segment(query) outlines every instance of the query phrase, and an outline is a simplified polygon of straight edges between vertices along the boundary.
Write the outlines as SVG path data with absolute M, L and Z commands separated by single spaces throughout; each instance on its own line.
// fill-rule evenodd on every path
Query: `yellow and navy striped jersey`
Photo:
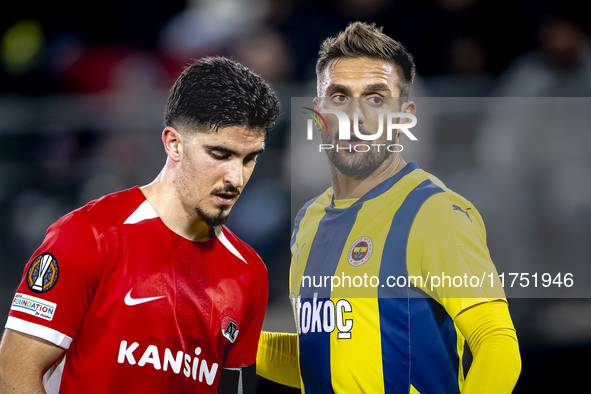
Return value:
M 459 393 L 463 384 L 464 375 L 461 362 L 465 341 L 452 320 L 463 310 L 479 303 L 505 298 L 486 244 L 485 229 L 480 215 L 470 202 L 447 188 L 443 183 L 411 162 L 395 175 L 374 188 L 359 199 L 335 205 L 332 188 L 305 204 L 296 217 L 291 243 L 290 294 L 299 337 L 299 357 L 302 393 Z

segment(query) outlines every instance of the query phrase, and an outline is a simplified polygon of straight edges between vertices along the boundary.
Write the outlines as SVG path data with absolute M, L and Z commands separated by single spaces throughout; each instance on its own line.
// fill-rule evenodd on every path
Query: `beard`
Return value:
M 195 209 L 200 218 L 209 226 L 216 227 L 225 224 L 228 219 L 229 215 L 230 207 L 220 207 L 218 211 L 214 214 L 206 212 L 201 206 L 197 205 Z M 212 195 L 220 194 L 225 193 L 231 193 L 236 195 L 237 199 L 241 193 L 239 189 L 235 187 L 230 185 L 226 185 L 225 187 L 216 189 L 211 192 Z
M 195 209 L 201 220 L 209 226 L 215 227 L 220 226 L 226 223 L 229 217 L 229 213 L 225 213 L 224 209 L 220 208 L 217 214 L 213 214 L 205 212 L 201 207 L 197 206 Z
M 377 140 L 365 141 L 361 142 L 370 146 L 370 150 L 366 152 L 356 152 L 352 147 L 350 153 L 348 148 L 336 150 L 336 147 L 342 141 L 337 138 L 338 134 L 331 131 L 321 131 L 321 137 L 324 144 L 332 144 L 335 148 L 326 151 L 329 160 L 332 166 L 345 175 L 350 177 L 361 178 L 367 177 L 380 167 L 391 153 L 385 148 L 388 143 L 385 133 Z M 368 134 L 361 124 L 358 131 L 366 136 Z M 373 144 L 386 144 L 380 147 L 379 152 Z M 350 141 L 357 141 L 356 137 Z

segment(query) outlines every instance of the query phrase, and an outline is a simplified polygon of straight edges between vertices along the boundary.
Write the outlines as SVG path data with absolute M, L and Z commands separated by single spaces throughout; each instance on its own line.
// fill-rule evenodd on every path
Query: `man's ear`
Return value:
M 408 101 L 402 104 L 401 111 L 402 113 L 407 114 L 415 115 L 416 113 L 416 105 L 413 101 Z M 412 119 L 408 117 L 402 117 L 398 120 L 400 121 L 400 125 L 413 122 L 412 121 Z M 404 134 L 404 133 L 400 128 L 399 130 L 398 128 L 396 137 L 398 141 L 397 143 L 399 143 L 399 139 L 402 134 Z
M 175 128 L 168 126 L 163 130 L 162 135 L 162 139 L 164 147 L 166 153 L 170 159 L 176 162 L 180 161 L 182 153 L 182 148 L 183 140 L 181 135 Z
M 417 114 L 416 113 L 416 105 L 415 103 L 411 101 L 406 101 L 408 102 L 403 103 L 401 110 L 405 113 L 409 113 L 413 115 Z M 406 117 L 403 123 L 410 123 L 410 119 Z

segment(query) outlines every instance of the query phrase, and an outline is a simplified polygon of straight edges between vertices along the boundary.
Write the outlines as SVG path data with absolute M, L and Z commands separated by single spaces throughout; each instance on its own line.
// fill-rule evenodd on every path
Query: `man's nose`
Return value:
M 349 107 L 348 115 L 350 119 L 352 126 L 355 119 L 355 117 L 357 117 L 357 121 L 359 124 L 363 123 L 365 119 L 361 104 L 361 98 L 356 97 L 351 99 L 351 104 Z
M 241 160 L 233 160 L 226 165 L 228 165 L 224 179 L 224 182 L 229 184 L 235 187 L 239 188 L 243 187 L 244 176 L 243 175 L 243 166 Z

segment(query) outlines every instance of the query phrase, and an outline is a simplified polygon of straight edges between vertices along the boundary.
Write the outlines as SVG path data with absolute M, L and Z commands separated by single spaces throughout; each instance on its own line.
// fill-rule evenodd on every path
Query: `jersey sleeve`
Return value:
M 26 265 L 22 279 L 12 303 L 7 322 L 6 328 L 41 338 L 65 349 L 69 348 L 92 300 L 103 270 L 104 265 L 99 256 L 99 249 L 93 228 L 81 213 L 73 212 L 63 217 L 49 228 L 43 242 Z
M 456 325 L 466 339 L 473 355 L 473 360 L 462 390 L 463 394 L 488 394 L 511 393 L 516 385 L 521 369 L 521 361 L 517 337 L 511 319 L 507 304 L 503 302 L 491 302 L 481 304 L 460 313 L 455 320 Z
M 260 338 L 258 348 L 256 370 L 257 374 L 265 378 L 278 383 L 296 388 L 300 388 L 300 376 L 298 360 L 298 334 L 286 333 L 276 333 L 263 331 Z
M 268 276 L 266 267 L 258 255 L 252 248 L 248 247 L 249 253 L 246 259 L 251 269 L 251 276 L 248 288 L 247 301 L 247 308 L 240 324 L 239 331 L 235 341 L 230 347 L 224 359 L 224 368 L 240 368 L 255 364 L 258 344 L 266 311 L 268 295 Z
M 480 303 L 500 299 L 505 301 L 505 295 L 486 243 L 486 232 L 481 216 L 471 203 L 457 194 L 450 192 L 445 192 L 434 195 L 426 201 L 417 214 L 410 233 L 408 242 L 407 269 L 410 277 L 421 277 L 413 282 L 423 291 L 443 305 L 453 319 L 463 310 Z

